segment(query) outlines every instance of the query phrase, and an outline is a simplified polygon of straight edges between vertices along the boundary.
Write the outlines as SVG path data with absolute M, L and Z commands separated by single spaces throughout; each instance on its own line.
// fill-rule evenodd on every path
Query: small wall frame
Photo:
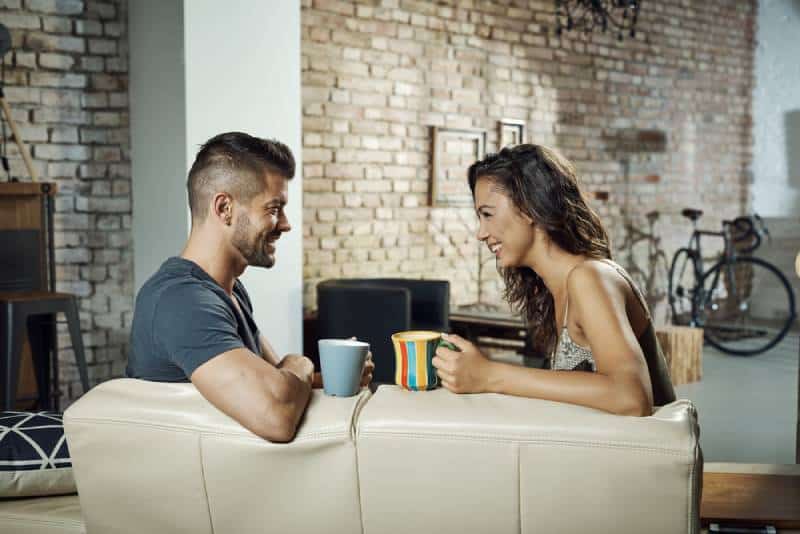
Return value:
M 484 129 L 455 129 L 435 127 L 431 127 L 432 135 L 430 205 L 434 207 L 461 207 L 472 206 L 473 202 L 471 193 L 467 181 L 467 170 L 470 165 L 485 156 L 487 133 Z
M 526 124 L 524 120 L 509 119 L 505 118 L 498 121 L 498 151 L 507 146 L 513 146 L 521 144 L 525 142 Z

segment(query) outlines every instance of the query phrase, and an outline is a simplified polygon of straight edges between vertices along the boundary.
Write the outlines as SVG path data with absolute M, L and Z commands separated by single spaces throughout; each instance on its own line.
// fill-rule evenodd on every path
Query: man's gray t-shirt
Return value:
M 245 347 L 260 357 L 258 329 L 252 317 L 252 304 L 244 287 L 237 279 L 232 292 L 239 305 L 241 314 L 225 290 L 199 266 L 190 260 L 173 256 L 165 261 L 154 275 L 143 285 L 137 296 L 131 334 L 131 351 L 126 371 L 127 377 L 166 382 L 187 382 L 197 367 L 223 352 Z

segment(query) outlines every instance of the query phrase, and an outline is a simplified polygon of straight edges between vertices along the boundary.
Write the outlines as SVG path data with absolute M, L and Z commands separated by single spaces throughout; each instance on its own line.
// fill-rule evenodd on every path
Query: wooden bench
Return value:
M 713 463 L 707 463 L 704 468 L 703 487 L 701 507 L 701 521 L 704 528 L 713 523 L 740 526 L 773 526 L 780 532 L 792 532 L 796 529 L 800 529 L 800 465 Z

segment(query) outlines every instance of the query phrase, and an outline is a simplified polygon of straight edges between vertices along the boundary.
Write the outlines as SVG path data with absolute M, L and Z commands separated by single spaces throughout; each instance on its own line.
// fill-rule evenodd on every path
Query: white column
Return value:
M 185 186 L 187 170 L 185 84 L 183 66 L 183 2 L 179 0 L 138 0 L 129 4 L 130 75 L 129 80 L 132 177 L 132 224 L 134 264 L 134 287 L 136 292 L 167 257 L 179 254 L 189 230 L 187 215 L 188 203 Z
M 142 227 L 141 236 L 147 237 L 145 228 L 153 222 L 141 220 L 160 216 L 141 205 L 142 200 L 158 194 L 162 180 L 182 189 L 182 197 L 163 199 L 175 210 L 165 220 L 181 229 L 180 236 L 168 235 L 168 242 L 158 248 L 159 260 L 179 253 L 188 233 L 188 206 L 185 190 L 186 175 L 200 145 L 214 135 L 228 131 L 242 131 L 260 137 L 279 139 L 290 147 L 297 161 L 297 176 L 290 182 L 287 212 L 293 230 L 283 236 L 277 244 L 276 265 L 272 269 L 248 268 L 242 279 L 252 298 L 257 324 L 279 353 L 300 352 L 302 347 L 302 204 L 300 46 L 300 0 L 273 2 L 250 0 L 222 3 L 215 0 L 158 1 L 131 2 L 131 11 L 142 12 L 150 22 L 147 32 L 164 23 L 155 19 L 164 8 L 150 10 L 152 6 L 166 4 L 181 6 L 180 63 L 150 56 L 150 61 L 156 62 L 167 80 L 176 72 L 182 73 L 184 91 L 182 103 L 183 135 L 168 135 L 149 124 L 139 123 L 155 148 L 149 153 L 133 144 L 133 182 L 140 180 L 138 170 L 154 173 L 146 164 L 136 165 L 142 158 L 151 161 L 150 167 L 160 168 L 158 159 L 149 157 L 169 152 L 184 162 L 181 172 L 160 176 L 158 180 L 143 177 L 141 191 L 134 187 L 134 228 Z M 159 266 L 150 247 L 147 240 L 135 244 L 137 287 Z M 158 100 L 162 79 L 136 80 L 148 87 L 153 100 Z M 141 76 L 134 68 L 134 43 L 145 38 L 131 35 L 131 79 Z M 156 103 L 155 108 L 166 114 L 165 106 Z M 169 58 L 174 54 L 170 50 L 160 52 Z M 132 114 L 136 115 L 138 106 L 132 106 Z M 174 113 L 176 123 L 181 112 Z
M 753 100 L 754 138 L 753 165 L 753 209 L 764 217 L 797 217 L 800 213 L 800 60 L 800 6 L 795 0 L 760 0 L 758 6 L 757 31 L 757 45 L 755 57 L 755 87 Z

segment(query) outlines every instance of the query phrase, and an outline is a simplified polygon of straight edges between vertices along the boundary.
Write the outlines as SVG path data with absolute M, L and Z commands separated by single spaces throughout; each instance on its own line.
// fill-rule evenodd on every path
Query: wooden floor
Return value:
M 705 528 L 711 523 L 717 523 L 733 525 L 773 526 L 780 530 L 789 529 L 800 529 L 800 465 L 736 464 L 720 464 L 708 463 L 704 469 L 703 491 L 701 509 L 701 521 Z

